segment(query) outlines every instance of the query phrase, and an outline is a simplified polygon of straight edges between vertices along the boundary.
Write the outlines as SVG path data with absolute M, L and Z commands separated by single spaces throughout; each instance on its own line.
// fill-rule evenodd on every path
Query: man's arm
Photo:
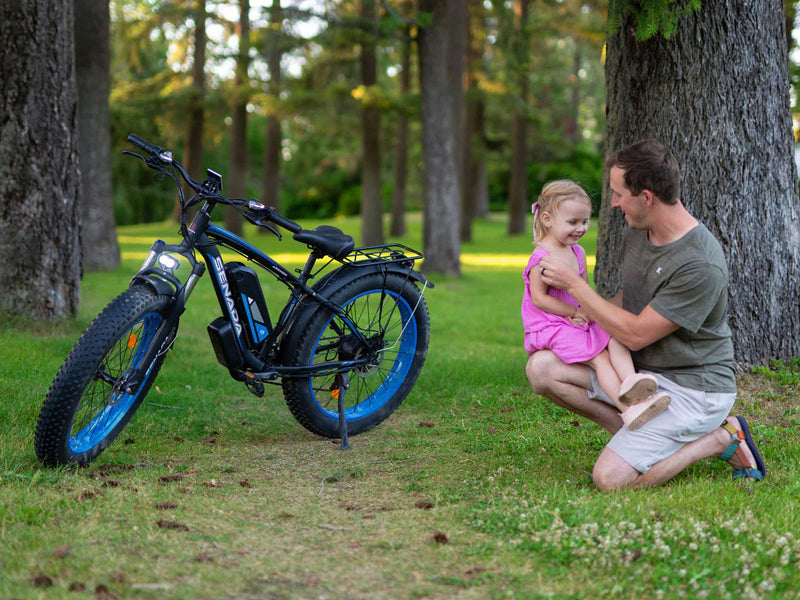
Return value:
M 663 317 L 648 305 L 637 316 L 625 310 L 616 302 L 621 303 L 621 292 L 610 301 L 604 299 L 598 294 L 573 270 L 554 258 L 548 256 L 542 259 L 539 267 L 545 271 L 541 278 L 547 284 L 565 290 L 578 301 L 582 309 L 609 334 L 631 350 L 639 350 L 679 329 L 679 325 Z

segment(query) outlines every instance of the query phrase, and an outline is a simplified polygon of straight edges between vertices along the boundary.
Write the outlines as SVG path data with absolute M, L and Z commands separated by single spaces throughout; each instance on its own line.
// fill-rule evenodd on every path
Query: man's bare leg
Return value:
M 605 402 L 588 398 L 587 390 L 592 387 L 590 370 L 587 366 L 576 364 L 570 365 L 566 364 L 550 351 L 545 350 L 533 353 L 526 366 L 526 375 L 533 391 L 547 398 L 558 405 L 595 422 L 614 435 L 623 425 L 619 411 Z
M 605 448 L 596 462 L 593 472 L 593 479 L 600 490 L 611 490 L 629 487 L 635 488 L 656 486 L 671 479 L 690 465 L 705 458 L 721 456 L 731 443 L 731 435 L 720 426 L 711 432 L 685 445 L 673 455 L 653 465 L 647 473 L 641 474 L 610 449 Z M 728 462 L 736 469 L 744 467 L 736 453 Z M 754 458 L 746 443 L 742 442 L 741 446 L 745 453 L 747 460 L 754 464 Z M 737 418 L 728 416 L 728 421 L 739 429 L 739 424 Z

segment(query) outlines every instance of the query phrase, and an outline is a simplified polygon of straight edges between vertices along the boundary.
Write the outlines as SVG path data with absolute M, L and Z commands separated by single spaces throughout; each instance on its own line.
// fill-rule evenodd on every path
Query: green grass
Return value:
M 199 285 L 182 320 L 180 335 L 145 403 L 115 443 L 93 464 L 82 470 L 42 470 L 33 455 L 33 432 L 42 400 L 65 355 L 93 316 L 128 283 L 154 237 L 175 240 L 172 224 L 120 228 L 124 264 L 113 272 L 88 274 L 83 281 L 81 315 L 63 324 L 7 322 L 0 325 L 2 356 L 0 416 L 0 598 L 76 598 L 109 593 L 118 598 L 660 598 L 795 598 L 800 588 L 799 498 L 797 396 L 794 363 L 741 376 L 736 411 L 749 416 L 768 467 L 768 480 L 757 484 L 730 481 L 730 468 L 716 460 L 701 461 L 659 489 L 606 494 L 596 491 L 588 475 L 607 438 L 603 430 L 532 394 L 525 379 L 520 318 L 521 270 L 531 249 L 528 236 L 507 238 L 502 217 L 476 223 L 474 243 L 464 245 L 462 278 L 433 277 L 436 288 L 426 293 L 432 319 L 431 352 L 417 386 L 397 413 L 375 430 L 352 438 L 350 452 L 310 434 L 293 421 L 276 386 L 269 386 L 263 399 L 253 397 L 216 362 L 204 328 L 219 312 L 206 280 Z M 291 241 L 258 236 L 260 246 L 300 263 L 302 249 Z M 407 244 L 420 247 L 419 221 L 411 221 Z M 286 297 L 282 288 L 270 288 L 266 296 L 277 307 Z M 336 224 L 356 234 L 357 222 L 346 220 Z

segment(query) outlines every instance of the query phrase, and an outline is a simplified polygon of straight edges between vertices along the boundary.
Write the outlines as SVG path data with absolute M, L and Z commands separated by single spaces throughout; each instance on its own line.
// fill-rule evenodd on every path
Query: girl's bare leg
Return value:
M 612 365 L 611 356 L 609 350 L 605 350 L 586 363 L 596 370 L 595 371 L 602 388 L 620 411 L 623 422 L 632 430 L 637 429 L 666 410 L 670 402 L 669 396 L 665 393 L 656 394 L 655 378 L 646 375 L 637 376 L 642 379 L 646 378 L 653 381 L 642 381 L 637 384 L 635 391 L 645 395 L 637 398 L 632 406 L 623 402 L 627 397 L 620 397 L 620 389 L 623 384 L 620 376 Z M 636 376 L 631 364 L 631 376 Z M 629 389 L 633 396 L 634 388 Z M 645 388 L 641 389 L 643 383 Z
M 609 359 L 620 380 L 621 381 L 635 373 L 635 370 L 629 349 L 621 343 L 615 339 L 611 337 L 608 346 Z
M 645 400 L 657 391 L 657 383 L 655 377 L 648 375 L 637 375 L 628 348 L 616 340 L 611 338 L 608 345 L 608 349 L 610 360 L 621 381 L 621 388 L 617 397 L 623 406 L 629 406 Z
M 594 369 L 601 387 L 608 397 L 611 398 L 615 405 L 622 413 L 627 407 L 618 401 L 621 381 L 621 377 L 617 372 L 612 364 L 610 354 L 608 350 L 604 350 L 598 355 L 585 363 Z

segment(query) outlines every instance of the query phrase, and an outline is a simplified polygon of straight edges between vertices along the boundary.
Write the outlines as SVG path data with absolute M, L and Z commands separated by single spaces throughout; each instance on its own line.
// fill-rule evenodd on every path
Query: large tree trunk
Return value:
M 463 169 L 465 134 L 464 127 L 465 119 L 464 80 L 467 55 L 468 15 L 467 0 L 448 0 L 448 28 L 449 36 L 447 49 L 448 55 L 447 65 L 448 87 L 451 97 L 452 108 L 454 121 L 454 140 L 456 155 L 456 164 L 460 185 L 463 186 Z
M 80 191 L 77 133 L 77 99 L 74 64 L 72 0 L 17 0 L 13 2 L 0 2 L 0 154 L 0 254 L 0 312 L 40 319 L 56 319 L 74 315 L 78 310 L 81 272 L 78 199 Z
M 392 194 L 390 232 L 392 236 L 405 236 L 405 200 L 408 168 L 409 120 L 405 112 L 401 112 L 398 119 L 395 150 L 394 182 Z M 409 94 L 411 82 L 411 33 L 410 26 L 405 26 L 402 49 L 402 59 L 399 95 L 404 98 Z
M 248 76 L 250 40 L 249 11 L 249 0 L 239 0 L 240 18 L 237 28 L 237 32 L 239 39 L 239 46 L 234 83 L 229 163 L 226 185 L 227 196 L 233 198 L 244 198 L 246 194 L 247 152 L 247 105 L 249 97 L 249 80 Z M 241 214 L 232 207 L 228 206 L 225 213 L 225 227 L 237 235 L 241 235 L 243 230 L 243 219 Z
M 527 38 L 528 6 L 529 0 L 515 0 L 514 6 L 515 28 L 515 42 L 513 50 L 514 62 L 518 71 L 517 80 L 519 98 L 517 108 L 513 113 L 511 171 L 509 191 L 509 211 L 508 234 L 520 234 L 526 231 L 525 222 L 528 201 L 527 180 L 527 117 L 525 109 L 528 97 L 528 73 L 527 66 L 528 47 Z
M 0 312 L 40 319 L 55 319 L 74 315 L 78 310 L 81 270 L 78 199 L 80 192 L 77 131 L 77 95 L 75 80 L 71 0 L 19 0 L 0 3 L 0 78 L 0 179 Z
M 464 136 L 461 179 L 462 183 L 461 224 L 461 242 L 472 242 L 472 223 L 477 214 L 477 207 L 485 190 L 486 180 L 480 176 L 485 173 L 484 130 L 484 95 L 480 89 L 477 75 L 481 68 L 483 53 L 483 36 L 474 36 L 472 23 L 483 17 L 480 0 L 469 0 L 466 24 L 467 30 L 467 45 L 465 75 L 465 99 Z
M 448 45 L 448 15 L 447 0 L 419 0 L 419 10 L 432 15 L 432 22 L 419 31 L 419 52 L 422 123 L 423 183 L 423 245 L 426 256 L 423 268 L 427 272 L 435 272 L 458 276 L 460 272 L 460 185 L 456 161 L 458 155 L 455 145 L 456 116 L 453 111 L 447 77 Z
M 110 82 L 110 19 L 108 2 L 96 0 L 74 0 L 75 46 L 75 66 L 78 100 L 79 149 L 82 191 L 80 201 L 82 252 L 83 265 L 86 270 L 105 270 L 119 266 L 120 256 L 115 227 L 111 172 L 111 151 L 109 102 Z
M 671 147 L 681 166 L 684 180 L 682 199 L 691 212 L 721 241 L 730 268 L 730 321 L 737 360 L 750 364 L 800 355 L 800 209 L 797 174 L 794 162 L 784 15 L 781 0 L 705 0 L 700 11 L 679 21 L 677 31 L 669 40 L 655 38 L 643 43 L 637 42 L 629 19 L 624 17 L 618 31 L 609 38 L 606 70 L 608 110 L 606 148 L 609 152 L 640 139 L 654 137 Z M 618 290 L 623 221 L 619 211 L 610 209 L 606 191 L 600 215 L 598 243 L 598 291 L 607 295 Z
M 265 144 L 263 168 L 262 196 L 261 200 L 265 205 L 280 209 L 279 196 L 279 179 L 281 158 L 281 145 L 282 141 L 280 121 L 277 112 L 277 106 L 279 102 L 281 83 L 282 32 L 283 11 L 279 0 L 273 0 L 270 12 L 270 22 L 268 34 L 266 38 L 266 56 L 270 79 L 269 86 L 269 93 L 272 103 L 268 110 L 265 132 Z M 268 232 L 266 228 L 259 231 Z
M 207 13 L 205 0 L 197 0 L 194 12 L 195 31 L 192 70 L 192 84 L 190 102 L 187 123 L 187 133 L 184 153 L 181 161 L 192 177 L 202 181 L 204 120 L 205 108 L 205 88 L 206 22 Z M 193 196 L 194 191 L 184 181 L 183 188 L 186 202 Z M 173 217 L 176 221 L 180 220 L 181 212 L 180 202 L 176 200 Z
M 380 112 L 373 102 L 368 99 L 362 108 L 362 146 L 361 169 L 361 240 L 363 245 L 376 245 L 383 244 L 381 183 L 380 172 Z M 368 89 L 377 84 L 377 62 L 376 57 L 377 35 L 377 25 L 375 0 L 361 0 L 360 18 L 368 29 L 362 33 L 361 54 L 361 64 L 362 84 Z

